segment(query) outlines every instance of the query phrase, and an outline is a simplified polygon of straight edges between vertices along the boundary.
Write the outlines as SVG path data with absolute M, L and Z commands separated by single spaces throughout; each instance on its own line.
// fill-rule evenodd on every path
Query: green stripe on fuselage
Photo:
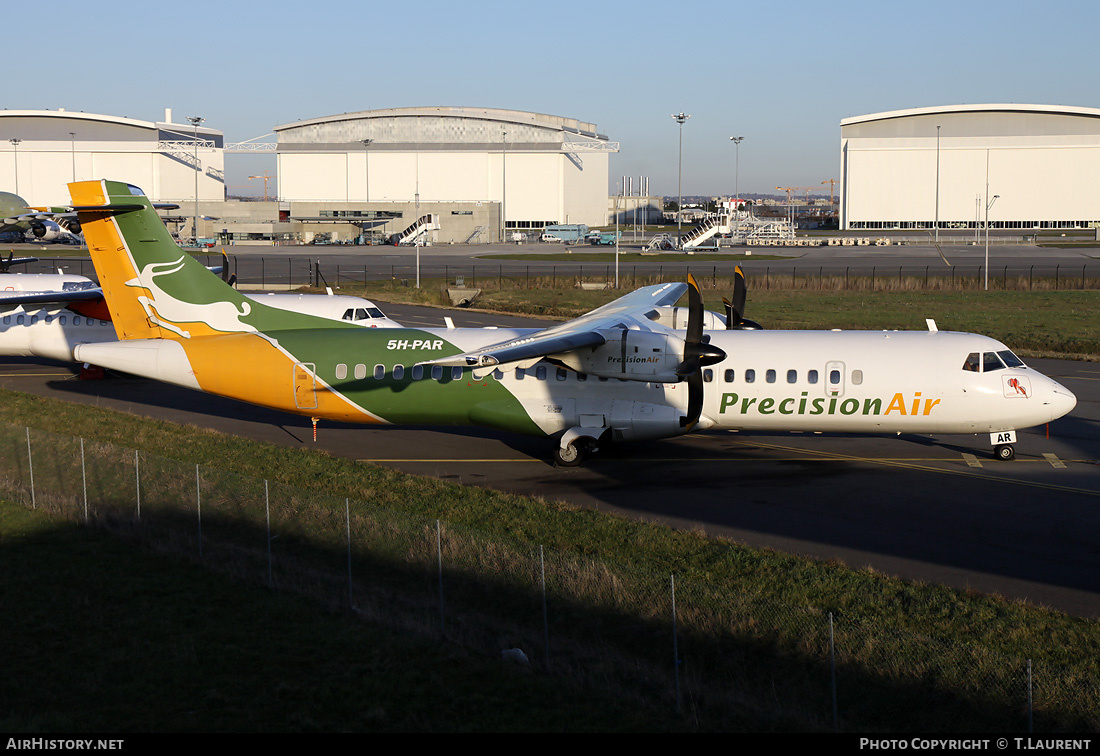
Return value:
M 452 367 L 441 367 L 442 378 L 432 379 L 432 366 L 422 366 L 422 379 L 412 379 L 413 367 L 417 362 L 457 354 L 463 351 L 438 334 L 414 329 L 367 329 L 356 327 L 351 331 L 341 329 L 295 330 L 267 333 L 298 362 L 312 364 L 319 379 L 357 405 L 389 422 L 397 424 L 481 425 L 534 435 L 544 435 L 519 402 L 501 382 L 489 375 L 476 381 L 470 368 L 462 369 L 461 378 L 452 378 Z M 404 366 L 404 377 L 399 380 L 394 378 L 394 365 Z M 385 375 L 381 380 L 374 377 L 375 366 L 384 365 Z M 355 378 L 357 365 L 364 365 L 365 377 Z M 345 365 L 344 378 L 337 378 L 338 365 Z M 406 348 L 388 348 L 396 342 L 409 344 Z M 410 346 L 428 343 L 428 348 Z

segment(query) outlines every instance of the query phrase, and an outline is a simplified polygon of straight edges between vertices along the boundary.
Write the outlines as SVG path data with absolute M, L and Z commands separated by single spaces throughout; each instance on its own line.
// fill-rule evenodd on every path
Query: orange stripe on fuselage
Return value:
M 236 334 L 220 334 L 208 338 L 198 337 L 180 340 L 201 390 L 297 414 L 358 423 L 381 423 L 385 421 L 359 409 L 339 394 L 311 381 L 304 385 L 295 380 L 295 361 L 265 338 L 255 334 L 240 333 Z M 310 396 L 315 395 L 317 407 L 311 407 Z
M 175 336 L 152 324 L 134 294 L 126 289 L 125 282 L 135 279 L 137 275 L 115 222 L 108 213 L 100 215 L 92 211 L 79 213 L 82 230 L 95 262 L 97 272 L 117 335 L 120 340 L 150 338 L 172 338 Z M 74 206 L 108 205 L 110 200 L 101 181 L 85 181 L 68 184 Z

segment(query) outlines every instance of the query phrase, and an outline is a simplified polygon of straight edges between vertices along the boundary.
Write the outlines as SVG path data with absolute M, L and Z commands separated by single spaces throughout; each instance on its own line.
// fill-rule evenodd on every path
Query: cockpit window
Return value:
M 369 319 L 366 309 L 362 308 L 356 308 L 355 313 L 354 320 L 362 320 Z
M 344 320 L 349 321 L 353 320 L 354 312 L 353 308 L 349 308 L 343 313 L 342 318 Z
M 1004 362 L 1008 368 L 1026 367 L 1024 363 L 1010 350 L 1004 350 L 1006 351 L 997 352 L 997 354 Z
M 966 358 L 962 367 L 963 371 L 976 372 L 980 372 L 980 360 L 979 353 L 970 353 Z
M 367 309 L 368 314 L 372 318 L 383 318 L 385 317 L 381 310 L 377 308 L 372 307 Z
M 989 372 L 1001 369 L 1004 369 L 1005 365 L 997 355 L 996 353 L 990 352 L 988 353 L 983 353 L 983 372 Z

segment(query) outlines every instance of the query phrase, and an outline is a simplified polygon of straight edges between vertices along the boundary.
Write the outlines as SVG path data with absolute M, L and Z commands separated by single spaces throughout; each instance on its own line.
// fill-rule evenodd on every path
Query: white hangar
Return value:
M 63 110 L 0 110 L 0 154 L 0 178 L 0 189 L 17 194 L 33 206 L 71 204 L 67 186 L 71 181 L 107 178 L 128 182 L 141 188 L 152 201 L 179 202 L 195 200 L 197 179 L 198 197 L 204 201 L 225 200 L 223 132 L 187 123 L 172 123 L 171 111 L 166 109 L 164 121 L 157 122 Z
M 985 104 L 908 109 L 854 117 L 841 120 L 841 166 L 840 225 L 841 229 L 934 228 L 953 229 L 982 227 L 988 207 L 990 227 L 1007 229 L 1084 228 L 1100 226 L 1100 109 L 1045 105 Z
M 397 213 L 392 229 L 422 213 L 438 213 L 437 241 L 465 242 L 478 232 L 482 241 L 497 241 L 506 232 L 536 230 L 555 223 L 599 225 L 607 221 L 608 157 L 618 146 L 596 131 L 596 125 L 562 117 L 514 110 L 465 107 L 413 107 L 356 112 L 307 120 L 276 127 L 279 200 L 290 203 L 292 220 L 320 219 L 323 214 L 365 218 Z

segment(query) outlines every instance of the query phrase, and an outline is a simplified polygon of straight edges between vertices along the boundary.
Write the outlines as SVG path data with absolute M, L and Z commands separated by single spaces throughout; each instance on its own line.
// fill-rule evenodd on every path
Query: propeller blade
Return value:
M 688 383 L 688 405 L 687 414 L 679 419 L 682 427 L 689 431 L 695 426 L 701 416 L 704 399 L 704 383 L 702 370 L 705 366 L 715 364 L 726 359 L 726 353 L 721 349 L 711 344 L 709 336 L 703 335 L 703 307 L 702 296 L 697 283 L 693 276 L 688 274 L 689 316 L 684 346 L 683 360 L 675 372 Z
M 704 392 L 702 374 L 699 369 L 687 376 L 688 392 L 688 415 L 680 417 L 680 425 L 689 433 L 697 423 L 701 415 L 703 404 Z
M 221 277 L 224 282 L 229 283 L 229 263 L 227 255 L 223 248 L 221 252 L 223 258 L 222 262 Z
M 689 313 L 686 340 L 689 344 L 697 343 L 701 341 L 703 329 L 703 305 L 701 292 L 693 275 L 689 273 L 687 282 L 689 287 L 688 293 L 689 297 Z

